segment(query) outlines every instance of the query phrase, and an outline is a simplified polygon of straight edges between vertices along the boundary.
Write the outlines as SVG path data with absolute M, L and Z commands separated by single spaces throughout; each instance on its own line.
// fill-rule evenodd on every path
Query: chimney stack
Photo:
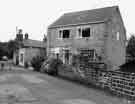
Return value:
M 16 35 L 16 39 L 19 41 L 23 41 L 23 38 L 22 29 L 19 29 Z
M 29 38 L 28 33 L 25 33 L 25 39 L 27 40 Z

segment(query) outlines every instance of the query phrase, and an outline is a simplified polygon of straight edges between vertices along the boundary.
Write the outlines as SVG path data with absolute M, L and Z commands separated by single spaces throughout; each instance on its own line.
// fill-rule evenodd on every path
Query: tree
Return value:
M 0 42 L 0 60 L 1 60 L 3 56 L 7 56 L 8 53 L 7 42 Z
M 128 43 L 127 48 L 126 46 L 126 51 L 127 55 L 129 55 L 134 58 L 135 58 L 135 36 L 133 35 L 132 35 L 129 40 Z
M 12 57 L 13 59 L 13 55 L 14 51 L 15 51 L 22 45 L 19 41 L 13 40 L 11 40 L 7 42 L 0 42 L 0 61 L 4 55 L 5 56 L 6 56 L 11 59 Z
M 18 48 L 19 50 L 20 45 L 21 45 L 18 41 L 14 40 L 10 40 L 7 44 L 8 52 L 8 56 L 9 58 L 13 58 L 13 54 L 15 50 L 16 51 Z
M 44 34 L 43 42 L 47 42 L 47 36 Z

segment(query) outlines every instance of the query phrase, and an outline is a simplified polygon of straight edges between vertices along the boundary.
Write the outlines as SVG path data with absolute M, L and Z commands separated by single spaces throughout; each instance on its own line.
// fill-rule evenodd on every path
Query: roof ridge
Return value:
M 39 40 L 29 39 L 24 39 L 24 41 L 33 41 L 42 42 L 44 41 Z
M 119 6 L 117 5 L 113 6 L 111 6 L 99 8 L 94 8 L 86 10 L 76 11 L 65 13 L 64 14 L 64 15 L 75 14 L 87 12 L 98 10 L 105 9 L 107 9 L 112 8 L 110 9 L 115 8 L 119 8 Z

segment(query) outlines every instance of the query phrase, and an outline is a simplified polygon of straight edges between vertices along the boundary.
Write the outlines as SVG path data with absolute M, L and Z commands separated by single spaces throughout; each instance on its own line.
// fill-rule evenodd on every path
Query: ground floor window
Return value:
M 63 49 L 63 63 L 68 64 L 72 63 L 70 62 L 71 60 L 71 53 L 69 49 Z
M 65 50 L 65 55 L 64 56 L 66 65 L 67 64 L 69 64 L 69 57 L 70 55 L 69 50 Z
M 80 54 L 87 57 L 91 60 L 94 60 L 95 58 L 95 50 L 93 49 L 80 49 Z

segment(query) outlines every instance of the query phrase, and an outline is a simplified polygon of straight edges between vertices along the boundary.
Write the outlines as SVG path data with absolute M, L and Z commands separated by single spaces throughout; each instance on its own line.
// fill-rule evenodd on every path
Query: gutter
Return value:
M 47 28 L 50 29 L 62 27 L 75 26 L 81 25 L 92 24 L 104 23 L 108 21 L 110 19 L 106 19 L 102 21 L 90 22 L 84 23 L 72 24 L 62 25 L 50 26 Z

